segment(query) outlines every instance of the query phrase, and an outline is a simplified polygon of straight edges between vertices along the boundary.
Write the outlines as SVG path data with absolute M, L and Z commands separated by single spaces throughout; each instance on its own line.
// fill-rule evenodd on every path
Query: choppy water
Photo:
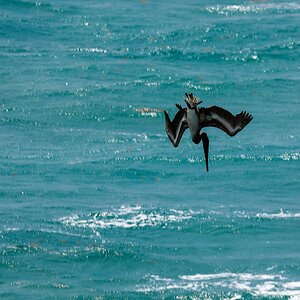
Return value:
M 152 0 L 134 1 L 35 1 L 0 0 L 0 120 L 1 128 L 0 151 L 0 293 L 1 299 L 69 299 L 111 298 L 126 299 L 300 299 L 300 164 L 299 82 L 300 78 L 300 5 L 298 1 L 156 1 Z M 243 110 L 249 111 L 255 118 L 237 137 L 231 138 L 216 129 L 206 129 L 210 139 L 210 171 L 206 174 L 202 146 L 192 144 L 188 131 L 178 148 L 174 149 L 165 134 L 162 110 L 166 109 L 172 116 L 176 111 L 175 103 L 183 103 L 184 92 L 191 92 L 202 99 L 205 106 L 220 105 L 236 114 Z

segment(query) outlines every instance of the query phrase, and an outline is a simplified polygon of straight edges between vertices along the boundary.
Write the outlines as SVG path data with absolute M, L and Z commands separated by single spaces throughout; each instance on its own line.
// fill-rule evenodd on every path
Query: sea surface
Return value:
M 293 299 L 300 298 L 300 1 L 291 1 L 127 0 L 39 0 L 0 0 L 0 280 L 0 299 Z M 174 148 L 166 136 L 163 109 L 173 117 L 177 110 L 174 103 L 183 104 L 185 92 L 192 93 L 201 99 L 203 106 L 219 105 L 235 114 L 246 110 L 254 116 L 251 123 L 233 138 L 214 128 L 205 129 L 210 139 L 209 172 L 206 172 L 202 145 L 194 145 L 187 130 L 178 148 Z

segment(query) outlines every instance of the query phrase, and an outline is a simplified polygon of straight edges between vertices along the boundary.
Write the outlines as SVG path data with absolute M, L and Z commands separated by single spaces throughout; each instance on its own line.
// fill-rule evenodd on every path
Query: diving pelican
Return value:
M 222 130 L 230 136 L 234 136 L 246 126 L 254 117 L 245 111 L 243 111 L 235 116 L 228 111 L 218 106 L 213 106 L 206 108 L 202 107 L 198 108 L 197 106 L 202 102 L 192 94 L 186 94 L 184 100 L 188 108 L 184 108 L 180 105 L 176 103 L 178 110 L 172 122 L 170 119 L 168 113 L 164 110 L 166 125 L 166 132 L 170 140 L 174 147 L 178 146 L 183 134 L 188 127 L 192 136 L 192 140 L 196 145 L 203 141 L 203 146 L 206 164 L 206 169 L 208 172 L 208 163 L 209 141 L 207 134 L 205 132 L 201 132 L 202 128 L 207 127 L 216 127 Z

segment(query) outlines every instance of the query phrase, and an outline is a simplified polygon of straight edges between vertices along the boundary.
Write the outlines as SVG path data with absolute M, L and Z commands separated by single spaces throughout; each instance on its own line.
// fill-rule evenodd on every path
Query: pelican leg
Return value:
M 208 162 L 209 144 L 209 140 L 207 134 L 204 132 L 198 135 L 193 138 L 193 142 L 196 144 L 199 144 L 202 139 L 204 153 L 205 157 L 206 167 L 207 173 L 208 171 Z
M 186 113 L 182 110 L 180 110 L 175 117 L 173 121 L 170 120 L 168 113 L 164 111 L 165 116 L 166 128 L 166 132 L 170 140 L 174 147 L 178 146 L 182 136 L 187 127 L 187 125 L 184 119 L 184 114 Z

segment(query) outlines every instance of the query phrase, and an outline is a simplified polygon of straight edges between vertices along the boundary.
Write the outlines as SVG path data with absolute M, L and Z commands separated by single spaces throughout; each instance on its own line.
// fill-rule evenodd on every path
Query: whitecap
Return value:
M 269 3 L 255 4 L 243 5 L 245 4 L 239 5 L 220 5 L 206 6 L 203 10 L 210 13 L 214 13 L 223 15 L 227 15 L 237 13 L 247 14 L 252 13 L 262 13 L 268 11 L 276 11 L 280 12 L 285 11 L 296 11 L 300 10 L 300 5 L 297 3 L 294 2 L 290 3 Z
M 99 228 L 103 229 L 108 228 L 137 228 L 161 226 L 165 227 L 174 223 L 179 223 L 193 218 L 194 213 L 191 211 L 185 211 L 173 209 L 169 210 L 148 210 L 144 209 L 139 205 L 134 206 L 122 206 L 118 209 L 114 209 L 107 211 L 92 213 L 85 215 L 79 215 L 75 214 L 60 218 L 58 221 L 67 226 L 95 229 Z
M 218 279 L 223 278 L 234 277 L 237 275 L 233 273 L 220 273 L 218 274 L 205 274 L 187 275 L 183 275 L 179 276 L 181 279 L 191 281 L 198 281 L 205 280 Z
M 137 292 L 165 292 L 169 290 L 181 290 L 194 291 L 203 293 L 211 291 L 212 288 L 221 287 L 223 291 L 228 294 L 230 299 L 240 299 L 242 294 L 246 292 L 255 297 L 287 297 L 291 299 L 299 299 L 300 295 L 300 281 L 291 281 L 280 274 L 258 274 L 244 273 L 222 272 L 224 273 L 207 274 L 181 275 L 176 278 L 163 278 L 157 275 L 148 275 L 149 283 L 143 286 L 137 286 Z
M 295 281 L 297 282 L 289 282 L 283 285 L 286 286 L 284 287 L 291 289 L 295 289 L 300 288 L 300 281 Z
M 159 227 L 165 228 L 176 225 L 174 224 L 185 222 L 192 220 L 195 222 L 201 222 L 207 218 L 218 218 L 225 219 L 229 218 L 264 219 L 295 219 L 300 218 L 300 212 L 290 212 L 282 210 L 274 213 L 266 212 L 261 213 L 259 212 L 235 211 L 231 213 L 225 213 L 222 211 L 217 211 L 213 210 L 209 211 L 199 210 L 198 211 L 181 209 L 169 209 L 165 210 L 161 209 L 146 209 L 139 205 L 131 206 L 123 205 L 118 208 L 113 208 L 109 210 L 79 215 L 75 214 L 70 215 L 59 218 L 58 221 L 66 226 L 91 229 L 95 230 L 99 229 L 116 228 L 123 228 L 125 229 L 151 227 Z M 194 280 L 205 279 L 205 276 L 208 276 L 208 281 L 214 275 L 196 275 L 200 277 L 181 278 L 187 280 Z M 231 273 L 222 273 L 217 275 L 217 276 L 228 277 L 234 277 L 235 275 Z M 252 276 L 250 279 L 255 279 L 252 275 L 243 274 L 242 276 Z M 273 279 L 271 278 L 261 278 L 264 279 Z
M 178 277 L 182 278 L 180 279 L 187 280 L 195 281 L 208 280 L 212 280 L 226 278 L 238 278 L 243 281 L 260 280 L 272 280 L 277 278 L 282 279 L 284 278 L 280 275 L 259 274 L 257 275 L 249 273 L 236 273 L 224 272 L 226 273 L 208 274 L 184 275 Z
M 98 53 L 105 53 L 103 54 L 107 53 L 107 50 L 102 48 L 98 48 L 94 47 L 95 48 L 80 48 L 72 49 L 72 51 L 83 52 Z
M 300 212 L 293 213 L 281 210 L 279 212 L 275 213 L 258 213 L 257 212 L 256 217 L 266 219 L 283 219 L 296 218 L 300 218 Z

